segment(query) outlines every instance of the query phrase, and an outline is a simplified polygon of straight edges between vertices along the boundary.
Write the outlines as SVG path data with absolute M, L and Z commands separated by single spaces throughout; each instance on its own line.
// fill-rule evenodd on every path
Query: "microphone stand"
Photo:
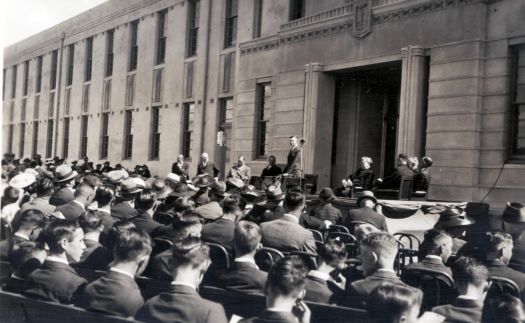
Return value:
M 300 171 L 299 186 L 302 190 L 302 182 L 304 174 L 303 162 L 304 152 L 304 148 L 305 140 L 303 139 L 300 140 L 301 148 L 301 161 L 300 165 L 301 167 Z

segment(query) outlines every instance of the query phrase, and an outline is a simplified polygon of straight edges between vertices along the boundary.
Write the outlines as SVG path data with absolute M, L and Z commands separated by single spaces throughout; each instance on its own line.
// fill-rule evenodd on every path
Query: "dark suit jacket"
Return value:
M 75 294 L 80 287 L 88 282 L 85 279 L 79 276 L 71 266 L 57 262 L 51 261 L 45 261 L 41 268 L 30 274 L 26 280 L 27 282 L 24 293 L 27 296 L 53 302 L 57 302 L 67 304 L 72 303 Z
M 233 240 L 234 236 L 235 222 L 224 218 L 220 218 L 215 221 L 204 225 L 202 229 L 201 234 L 202 239 L 208 242 L 220 244 L 226 248 L 228 252 L 233 253 Z
M 350 210 L 347 215 L 343 220 L 343 225 L 349 228 L 353 227 L 352 221 L 360 221 L 364 222 L 369 223 L 375 226 L 379 229 L 384 231 L 388 231 L 386 220 L 384 215 L 378 213 L 372 209 L 367 207 L 362 207 L 362 208 Z
M 263 245 L 283 251 L 287 252 L 290 251 L 303 251 L 313 253 L 317 253 L 315 241 L 312 232 L 304 228 L 291 218 L 294 216 L 285 214 L 279 219 L 267 222 L 261 223 L 262 239 Z
M 342 218 L 341 211 L 328 202 L 329 203 L 324 203 L 317 207 L 311 210 L 310 214 L 315 217 L 322 221 L 327 220 L 331 221 L 334 224 L 340 224 L 342 220 Z
M 348 287 L 347 294 L 347 298 L 342 302 L 347 306 L 357 308 L 364 308 L 366 300 L 369 294 L 377 287 L 384 282 L 394 283 L 392 284 L 408 286 L 401 281 L 394 272 L 386 271 L 376 271 L 364 279 L 353 282 Z
M 306 290 L 305 301 L 311 301 L 320 303 L 331 304 L 338 304 L 342 302 L 344 291 L 331 281 L 324 280 L 320 278 L 308 275 L 305 281 L 306 283 Z
M 103 231 L 104 234 L 107 234 L 109 230 L 113 225 L 116 221 L 111 215 L 112 214 L 103 211 L 97 210 L 95 213 L 100 217 L 104 226 Z
M 173 173 L 185 178 L 187 181 L 189 178 L 189 170 L 190 166 L 187 162 L 183 162 L 183 163 L 182 167 L 179 167 L 176 161 L 172 165 L 172 173 Z
M 413 182 L 413 191 L 428 191 L 431 179 L 431 175 L 429 169 L 425 169 L 418 172 L 414 175 Z
M 108 271 L 105 275 L 87 285 L 80 298 L 80 306 L 92 311 L 101 312 L 105 314 L 114 315 L 124 317 L 133 317 L 144 304 L 144 300 L 137 284 L 134 279 L 118 272 Z
M 220 170 L 216 168 L 214 163 L 210 161 L 209 160 L 206 166 L 201 165 L 203 164 L 201 163 L 199 163 L 197 167 L 197 175 L 206 174 L 206 173 L 211 177 L 217 177 L 220 172 Z
M 274 176 L 278 176 L 282 174 L 282 172 L 281 168 L 275 165 L 271 166 L 267 165 L 262 171 L 261 176 L 262 177 L 270 176 L 268 177 Z
M 142 309 L 138 313 L 136 317 L 138 321 L 151 322 L 174 322 L 197 323 L 224 323 L 228 322 L 223 308 L 220 304 L 201 298 L 197 291 L 189 286 L 175 285 L 170 285 L 169 291 L 160 294 L 148 300 Z
M 525 234 L 522 234 L 522 237 L 514 242 L 513 253 L 510 266 L 512 267 L 512 264 L 520 265 L 521 267 L 520 271 L 525 272 Z
M 50 199 L 49 202 L 51 205 L 58 206 L 65 204 L 73 200 L 74 198 L 74 194 L 72 190 L 68 188 L 64 187 L 54 193 Z
M 137 217 L 139 215 L 137 210 L 130 206 L 127 202 L 123 201 L 120 202 L 115 204 L 111 207 L 111 216 L 119 220 L 129 220 L 129 219 Z
M 24 241 L 28 241 L 28 240 L 18 236 L 13 235 L 13 236 L 8 239 L 9 240 L 4 240 L 0 241 L 0 260 L 7 261 L 9 261 L 9 255 L 14 245 Z
M 490 276 L 496 276 L 505 278 L 509 279 L 513 281 L 517 284 L 519 288 L 521 293 L 525 295 L 525 274 L 508 267 L 502 261 L 498 260 L 493 260 L 491 261 L 485 261 L 485 265 L 489 271 Z
M 146 212 L 142 210 L 138 210 L 139 214 L 137 217 L 131 219 L 131 222 L 135 224 L 135 225 L 138 229 L 146 232 L 151 235 L 151 233 L 163 226 L 159 223 L 153 220 L 153 218 Z
M 302 174 L 300 174 L 301 166 L 301 147 L 300 149 L 298 145 L 297 147 L 290 149 L 289 153 L 287 157 L 287 163 L 284 169 L 283 168 L 283 173 L 287 173 L 295 176 L 298 177 Z
M 401 181 L 403 176 L 412 177 L 414 176 L 414 171 L 410 169 L 406 165 L 402 165 L 395 168 L 394 172 L 393 172 L 384 178 L 383 182 L 379 185 L 378 184 L 378 188 L 387 189 L 399 189 Z
M 112 252 L 98 242 L 89 239 L 85 239 L 86 249 L 85 249 L 79 262 L 73 265 L 73 267 L 78 268 L 82 268 L 94 270 L 106 270 L 109 264 L 113 259 Z
M 482 313 L 483 306 L 483 302 L 479 301 L 457 298 L 450 304 L 434 307 L 432 311 L 445 317 L 446 318 L 445 322 L 463 322 L 467 323 L 474 322 L 480 322 Z
M 80 206 L 80 205 L 73 201 L 71 201 L 67 203 L 57 207 L 56 210 L 57 211 L 61 212 L 67 220 L 75 220 L 79 218 L 85 211 L 85 209 Z
M 258 316 L 241 320 L 239 323 L 299 323 L 298 319 L 291 313 L 287 312 L 282 312 L 268 311 L 266 310 Z
M 367 189 L 371 189 L 373 185 L 374 181 L 375 175 L 372 169 L 366 169 L 358 168 L 353 174 L 349 175 L 349 177 L 352 181 L 354 185 L 354 187 L 361 187 L 366 190 Z
M 3 285 L 2 290 L 13 293 L 20 294 L 23 292 L 26 281 L 23 279 L 15 277 L 11 277 L 4 287 Z
M 149 277 L 159 280 L 170 281 L 172 278 L 172 267 L 170 264 L 172 257 L 172 251 L 169 249 L 151 257 L 145 274 Z
M 452 273 L 451 269 L 443 264 L 443 262 L 437 259 L 425 257 L 424 259 L 419 262 L 410 264 L 405 267 L 408 268 L 424 268 L 436 270 L 446 273 L 450 276 L 452 277 Z
M 234 261 L 230 267 L 221 275 L 219 279 L 221 287 L 227 289 L 231 289 L 247 293 L 259 293 L 264 294 L 264 290 L 267 278 L 267 273 L 256 268 L 256 266 L 251 263 Z
M 276 220 L 282 217 L 284 213 L 284 208 L 278 204 L 276 207 L 270 209 L 265 205 L 254 205 L 251 211 L 246 214 L 246 219 L 259 224 L 265 222 Z

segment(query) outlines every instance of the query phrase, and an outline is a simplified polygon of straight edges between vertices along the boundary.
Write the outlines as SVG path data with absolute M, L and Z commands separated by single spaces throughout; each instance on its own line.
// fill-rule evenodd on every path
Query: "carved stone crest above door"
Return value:
M 371 31 L 371 12 L 372 0 L 353 0 L 352 7 L 353 17 L 354 17 L 351 31 L 353 36 L 358 38 L 362 38 L 368 35 Z

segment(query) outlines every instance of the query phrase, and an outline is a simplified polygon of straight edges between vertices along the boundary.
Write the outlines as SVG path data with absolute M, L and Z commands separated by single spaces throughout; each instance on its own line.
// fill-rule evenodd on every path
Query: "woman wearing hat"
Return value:
M 466 212 L 462 208 L 454 206 L 448 208 L 444 211 L 440 213 L 440 217 L 438 221 L 434 226 L 434 228 L 444 230 L 452 236 L 453 240 L 452 254 L 454 255 L 467 243 L 465 239 L 467 228 L 476 222 L 472 218 L 468 217 Z

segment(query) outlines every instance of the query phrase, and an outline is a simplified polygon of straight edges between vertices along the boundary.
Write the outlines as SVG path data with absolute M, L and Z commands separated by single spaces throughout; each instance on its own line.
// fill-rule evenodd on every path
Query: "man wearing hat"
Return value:
M 61 212 L 66 220 L 75 220 L 79 218 L 86 210 L 87 206 L 93 201 L 95 196 L 95 192 L 94 188 L 87 184 L 83 183 L 78 185 L 74 195 L 74 199 L 71 201 L 56 208 L 56 211 Z
M 507 202 L 506 207 L 501 217 L 499 217 L 501 221 L 503 221 L 502 225 L 504 231 L 512 235 L 514 241 L 514 245 L 512 255 L 509 266 L 525 273 L 525 207 L 522 203 L 516 202 Z
M 210 202 L 211 201 L 208 194 L 209 190 L 210 182 L 208 177 L 202 177 L 197 180 L 195 186 L 199 189 L 196 193 L 191 199 L 195 202 L 195 206 L 198 207 L 206 204 Z
M 244 205 L 243 211 L 243 215 L 247 214 L 253 209 L 255 200 L 258 196 L 258 194 L 254 186 L 252 185 L 244 185 L 242 189 L 240 194 L 242 199 L 241 204 Z
M 461 207 L 453 206 L 449 207 L 440 213 L 440 217 L 438 221 L 433 227 L 437 229 L 441 229 L 445 231 L 452 236 L 453 240 L 452 254 L 456 255 L 458 252 L 467 242 L 465 239 L 467 228 L 476 222 L 472 218 L 468 217 L 466 212 Z
M 359 209 L 354 209 L 349 211 L 347 216 L 343 220 L 343 225 L 347 227 L 352 232 L 353 232 L 355 225 L 361 223 L 367 223 L 371 224 L 380 230 L 388 232 L 388 229 L 385 216 L 382 214 L 376 211 L 377 205 L 377 200 L 374 195 L 371 191 L 363 191 L 361 196 L 357 200 L 357 204 L 359 207 Z
M 311 216 L 312 216 L 322 221 L 329 221 L 333 224 L 339 224 L 342 220 L 342 216 L 340 210 L 334 207 L 331 203 L 333 201 L 337 198 L 331 188 L 325 187 L 320 191 L 319 196 L 321 201 L 321 205 L 315 208 L 311 212 Z
M 212 185 L 210 189 L 210 196 L 211 202 L 203 205 L 196 208 L 195 212 L 199 214 L 203 218 L 207 220 L 213 220 L 217 219 L 223 215 L 223 211 L 220 204 L 224 197 L 227 195 L 226 190 L 226 184 L 221 181 L 215 181 Z
M 73 170 L 71 166 L 63 164 L 55 168 L 55 182 L 56 186 L 60 187 L 52 196 L 49 202 L 51 204 L 57 206 L 63 205 L 73 200 L 74 198 L 74 193 L 75 177 L 79 174 Z
M 121 183 L 120 192 L 120 196 L 116 203 L 111 207 L 111 216 L 119 220 L 125 220 L 136 217 L 140 214 L 138 212 L 134 207 L 134 199 L 142 190 L 141 188 L 137 187 L 137 183 L 131 178 L 127 178 Z
M 280 218 L 284 215 L 285 211 L 283 207 L 283 203 L 285 196 L 281 189 L 277 186 L 272 185 L 267 188 L 266 194 L 266 203 L 262 205 L 254 205 L 253 209 L 246 215 L 246 219 L 259 224 L 265 222 L 275 220 Z

